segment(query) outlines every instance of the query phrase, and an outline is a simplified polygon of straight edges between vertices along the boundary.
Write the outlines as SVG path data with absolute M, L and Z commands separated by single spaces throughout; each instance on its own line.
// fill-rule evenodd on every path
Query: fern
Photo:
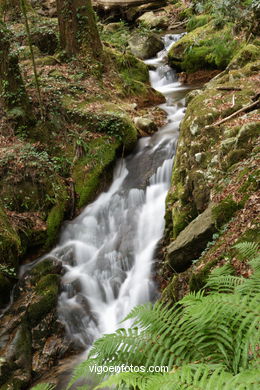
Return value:
M 242 258 L 242 259 L 246 259 L 248 261 L 252 260 L 257 257 L 257 255 L 259 252 L 258 244 L 254 242 L 242 242 L 234 245 L 234 248 L 238 250 L 239 254 Z
M 214 270 L 209 277 L 205 291 L 189 294 L 172 306 L 166 306 L 158 301 L 154 306 L 147 304 L 134 308 L 126 318 L 134 321 L 131 329 L 120 329 L 112 334 L 105 335 L 95 342 L 89 354 L 89 359 L 77 367 L 70 382 L 69 387 L 81 377 L 89 375 L 91 365 L 106 366 L 118 366 L 124 365 L 143 366 L 145 372 L 121 372 L 108 378 L 96 387 L 97 389 L 114 385 L 119 389 L 152 390 L 184 389 L 201 390 L 252 390 L 260 388 L 260 380 L 257 374 L 257 363 L 259 342 L 260 270 L 260 256 L 257 256 L 258 247 L 249 242 L 235 245 L 241 259 L 250 258 L 249 264 L 254 272 L 248 279 L 232 275 L 233 271 L 231 266 L 227 265 Z M 152 373 L 148 370 L 150 366 L 168 366 L 168 373 Z
M 53 390 L 54 388 L 54 386 L 47 383 L 40 383 L 36 385 L 33 388 L 33 390 Z

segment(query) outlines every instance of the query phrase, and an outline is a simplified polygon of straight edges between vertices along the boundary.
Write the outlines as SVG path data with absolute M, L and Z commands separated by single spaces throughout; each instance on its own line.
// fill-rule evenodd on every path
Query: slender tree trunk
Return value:
M 101 62 L 103 53 L 102 46 L 97 27 L 95 18 L 95 14 L 90 0 L 56 0 L 57 4 L 58 15 L 60 35 L 60 41 L 62 49 L 66 52 L 68 56 L 81 55 L 89 59 L 94 59 Z
M 17 56 L 10 53 L 10 33 L 3 23 L 0 21 L 0 54 L 1 52 L 0 61 L 0 99 L 5 107 L 7 109 L 20 108 L 21 115 L 27 116 L 29 109 L 29 102 L 19 68 Z

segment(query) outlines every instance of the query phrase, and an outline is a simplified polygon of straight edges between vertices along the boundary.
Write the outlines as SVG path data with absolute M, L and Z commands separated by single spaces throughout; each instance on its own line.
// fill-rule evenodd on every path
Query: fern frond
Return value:
M 207 284 L 205 286 L 206 288 L 210 288 L 211 292 L 226 293 L 232 293 L 236 287 L 241 285 L 245 282 L 244 281 L 242 277 L 233 276 L 231 275 L 227 275 L 229 276 L 224 276 L 216 277 L 218 278 L 212 277 L 208 278 Z
M 260 284 L 259 257 L 252 256 L 256 248 L 250 244 L 242 247 L 242 251 L 251 257 L 250 263 L 255 272 L 247 279 L 231 276 L 232 269 L 228 266 L 216 269 L 209 278 L 207 286 L 212 290 L 207 296 L 203 291 L 189 294 L 172 307 L 157 303 L 153 306 L 149 304 L 140 306 L 132 310 L 126 319 L 134 319 L 135 328 L 127 329 L 121 329 L 113 334 L 106 335 L 95 342 L 85 365 L 74 372 L 74 380 L 82 376 L 91 364 L 113 366 L 119 366 L 123 364 L 137 366 L 144 366 L 146 373 L 121 373 L 109 378 L 105 383 L 110 386 L 114 384 L 121 389 L 132 387 L 139 390 L 168 389 L 180 390 L 190 388 L 196 390 L 228 390 L 239 389 L 247 390 L 257 388 L 254 367 L 257 357 L 259 341 L 259 328 Z M 152 374 L 148 371 L 149 366 L 165 366 L 172 370 L 169 374 Z
M 242 259 L 248 260 L 249 261 L 255 258 L 259 252 L 259 248 L 257 243 L 253 242 L 249 242 L 245 241 L 246 242 L 241 242 L 234 245 L 233 247 L 238 250 L 238 252 Z
M 53 390 L 54 388 L 54 386 L 50 384 L 46 383 L 40 383 L 36 385 L 31 389 L 34 390 Z

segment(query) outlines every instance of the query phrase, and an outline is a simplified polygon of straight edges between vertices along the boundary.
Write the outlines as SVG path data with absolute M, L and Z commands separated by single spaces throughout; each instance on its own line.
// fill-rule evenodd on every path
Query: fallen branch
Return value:
M 235 87 L 217 87 L 216 89 L 220 91 L 241 91 L 242 89 L 243 88 Z
M 258 105 L 260 102 L 259 100 L 256 101 L 238 110 L 232 114 L 227 117 L 220 120 L 210 125 L 205 126 L 205 129 L 209 128 L 213 126 L 220 126 L 218 125 L 222 124 L 231 119 L 239 114 L 248 110 L 250 110 Z
M 186 24 L 188 20 L 185 20 L 183 21 L 170 26 L 169 27 L 170 30 L 178 28 Z

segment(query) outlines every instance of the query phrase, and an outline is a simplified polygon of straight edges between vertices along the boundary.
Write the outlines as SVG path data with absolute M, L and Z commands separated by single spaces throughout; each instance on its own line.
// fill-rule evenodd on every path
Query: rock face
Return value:
M 53 364 L 57 364 L 71 346 L 68 342 L 65 342 L 65 331 L 63 326 L 58 320 L 56 310 L 60 280 L 61 264 L 50 258 L 40 262 L 23 276 L 14 290 L 14 302 L 0 320 L 0 354 L 1 358 L 0 373 L 0 390 L 8 388 L 19 390 L 28 386 L 29 382 L 46 372 Z
M 213 204 L 211 204 L 206 210 L 195 219 L 178 235 L 177 239 L 170 244 L 167 249 L 167 259 L 172 269 L 176 272 L 180 272 L 184 271 L 187 267 L 191 265 L 192 261 L 193 260 L 197 259 L 205 248 L 208 242 L 211 238 L 216 229 L 213 215 L 212 214 Z
M 131 50 L 132 54 L 141 59 L 147 59 L 155 56 L 158 52 L 164 48 L 164 45 L 161 39 L 155 34 L 144 35 L 138 34 L 134 34 L 130 39 L 128 42 Z

